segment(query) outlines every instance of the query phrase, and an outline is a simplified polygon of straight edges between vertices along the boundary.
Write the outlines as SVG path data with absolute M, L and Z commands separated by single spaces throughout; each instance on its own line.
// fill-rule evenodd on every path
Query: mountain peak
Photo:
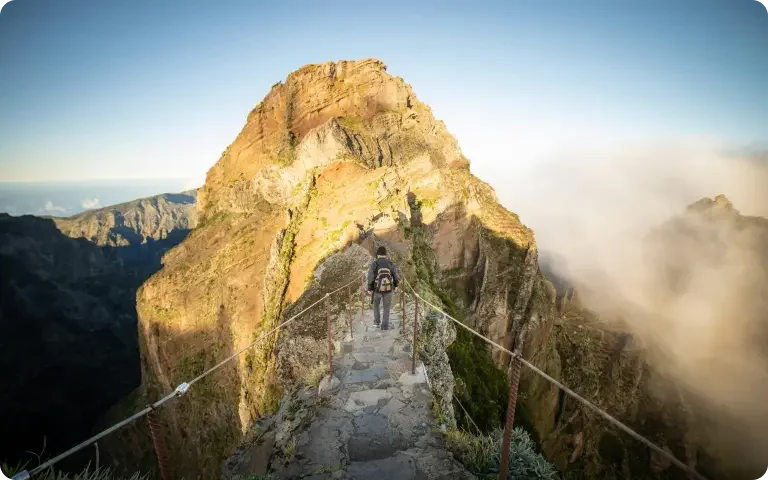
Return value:
M 692 204 L 688 208 L 689 212 L 709 214 L 734 213 L 738 214 L 739 212 L 734 207 L 731 201 L 723 194 L 719 194 L 712 199 L 705 197 Z
M 419 101 L 408 84 L 401 78 L 391 76 L 386 70 L 386 65 L 377 58 L 306 65 L 289 74 L 285 80 L 274 85 L 264 99 L 251 111 L 241 132 L 208 173 L 206 183 L 201 192 L 200 204 L 205 216 L 220 211 L 248 212 L 263 199 L 274 204 L 274 197 L 266 191 L 291 191 L 312 167 L 324 167 L 340 159 L 357 163 L 367 168 L 403 165 L 417 158 L 426 158 L 437 168 L 468 168 L 468 162 L 461 152 L 456 141 L 442 122 L 435 119 L 430 108 Z

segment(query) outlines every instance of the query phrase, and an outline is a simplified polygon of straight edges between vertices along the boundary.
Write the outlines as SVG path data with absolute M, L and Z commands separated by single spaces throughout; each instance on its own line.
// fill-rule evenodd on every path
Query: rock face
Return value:
M 528 319 L 535 317 L 538 327 L 530 336 L 543 335 L 550 324 L 529 304 L 538 297 L 546 308 L 547 283 L 537 271 L 533 234 L 497 202 L 491 187 L 472 176 L 455 140 L 402 79 L 390 76 L 378 59 L 305 66 L 274 87 L 248 117 L 245 127 L 211 170 L 200 193 L 198 226 L 181 245 L 163 257 L 164 268 L 143 285 L 138 294 L 143 390 L 147 400 L 165 393 L 276 325 L 312 298 L 312 284 L 319 281 L 326 291 L 353 278 L 368 260 L 363 257 L 331 280 L 319 267 L 328 256 L 356 243 L 370 255 L 377 245 L 387 245 L 404 273 L 424 294 L 440 300 L 445 292 L 459 293 L 456 307 L 468 316 L 466 320 L 496 340 L 514 346 Z M 175 441 L 174 463 L 186 476 L 219 471 L 219 463 L 234 447 L 253 421 L 276 410 L 283 387 L 306 366 L 285 352 L 284 336 L 268 338 L 211 377 L 167 411 L 168 428 Z M 308 331 L 292 339 L 305 345 L 307 360 L 323 354 L 323 311 L 306 320 Z M 469 349 L 484 357 L 493 366 L 488 350 Z M 496 369 L 497 380 L 504 386 L 503 371 Z M 496 356 L 497 364 L 504 366 L 505 358 Z M 446 392 L 453 385 L 445 378 Z
M 161 255 L 184 238 L 195 222 L 195 192 L 185 194 L 166 194 L 88 212 L 69 218 L 12 217 L 0 214 L 0 337 L 5 341 L 0 360 L 2 371 L 10 373 L 0 396 L 0 408 L 3 412 L 0 429 L 7 433 L 0 442 L 1 460 L 12 464 L 32 458 L 28 452 L 54 454 L 72 446 L 90 434 L 90 429 L 106 410 L 140 384 L 140 364 L 136 328 L 135 294 L 140 284 L 159 268 Z M 89 454 L 68 464 L 75 469 L 93 458 Z

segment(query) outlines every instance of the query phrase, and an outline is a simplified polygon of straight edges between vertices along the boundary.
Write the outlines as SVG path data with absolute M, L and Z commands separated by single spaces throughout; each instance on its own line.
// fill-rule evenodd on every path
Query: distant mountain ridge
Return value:
M 197 223 L 197 212 L 196 208 L 197 190 L 191 190 L 180 193 L 167 193 L 88 211 L 66 218 L 52 217 L 58 228 L 67 235 L 74 238 L 84 238 L 100 246 L 124 246 L 144 244 L 152 240 L 157 241 L 169 238 L 175 230 L 191 230 Z

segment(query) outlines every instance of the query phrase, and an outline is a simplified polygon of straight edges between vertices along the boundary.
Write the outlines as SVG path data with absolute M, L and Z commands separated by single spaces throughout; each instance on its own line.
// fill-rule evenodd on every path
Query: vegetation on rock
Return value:
M 461 463 L 480 478 L 496 479 L 499 475 L 499 468 L 502 450 L 503 430 L 497 428 L 488 434 L 473 434 L 466 431 L 457 429 L 449 431 L 446 435 L 446 445 Z M 507 478 L 511 480 L 550 480 L 556 478 L 557 469 L 540 454 L 536 452 L 536 447 L 527 432 L 520 427 L 516 427 L 513 432 L 510 447 L 508 474 Z

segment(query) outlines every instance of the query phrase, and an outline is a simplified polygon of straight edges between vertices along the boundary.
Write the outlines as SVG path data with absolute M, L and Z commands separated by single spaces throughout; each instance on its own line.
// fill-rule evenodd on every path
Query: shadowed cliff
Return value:
M 0 441 L 1 460 L 14 465 L 19 460 L 34 460 L 34 454 L 43 454 L 44 458 L 62 451 L 90 435 L 91 428 L 104 412 L 139 385 L 140 376 L 135 291 L 148 277 L 161 268 L 161 255 L 184 239 L 194 224 L 194 195 L 188 194 L 170 194 L 147 198 L 66 218 L 13 217 L 0 214 L 0 337 L 4 340 L 0 356 L 0 370 L 7 373 L 0 396 L 0 409 L 3 413 L 0 428 L 5 433 Z M 77 469 L 92 458 L 92 451 L 66 461 L 61 467 Z

